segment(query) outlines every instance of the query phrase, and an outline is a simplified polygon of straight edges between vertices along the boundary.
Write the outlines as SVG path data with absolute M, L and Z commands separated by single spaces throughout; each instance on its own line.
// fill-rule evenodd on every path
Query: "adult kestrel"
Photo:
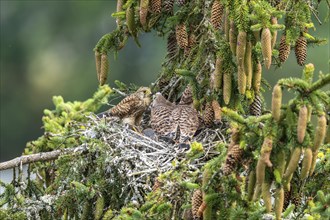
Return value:
M 119 117 L 122 121 L 123 123 L 128 124 L 132 127 L 137 126 L 141 124 L 143 114 L 150 104 L 151 102 L 151 91 L 149 88 L 145 87 L 140 87 L 136 92 L 130 95 L 125 98 L 115 106 L 108 111 L 109 115 Z

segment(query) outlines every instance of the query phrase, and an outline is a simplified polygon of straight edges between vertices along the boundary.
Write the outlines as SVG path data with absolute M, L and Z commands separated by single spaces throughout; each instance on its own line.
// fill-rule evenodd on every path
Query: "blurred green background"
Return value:
M 0 161 L 8 160 L 21 154 L 27 142 L 38 138 L 43 133 L 41 119 L 45 108 L 53 109 L 52 96 L 61 94 L 65 100 L 84 100 L 90 97 L 97 88 L 98 84 L 95 71 L 94 56 L 93 49 L 100 37 L 116 28 L 115 19 L 111 17 L 111 13 L 115 11 L 117 1 L 28 1 L 0 0 L 0 6 L 1 44 L 0 48 L 1 94 L 1 124 Z M 131 39 L 126 46 L 119 54 L 118 59 L 114 60 L 112 55 L 110 62 L 110 74 L 108 81 L 112 87 L 115 79 L 128 83 L 132 82 L 138 85 L 148 85 L 155 80 L 161 69 L 161 64 L 166 53 L 166 40 L 158 37 L 156 33 L 140 34 L 140 41 L 143 48 L 138 48 Z M 294 53 L 291 53 L 289 59 L 281 69 L 265 71 L 263 76 L 273 85 L 280 78 L 291 76 L 300 76 L 302 68 L 296 64 Z M 329 45 L 318 47 L 309 47 L 307 62 L 314 62 L 317 71 L 329 72 Z M 315 21 L 316 31 L 310 31 L 310 34 L 329 39 L 329 23 L 319 26 Z M 327 5 L 323 2 L 321 7 L 320 17 L 323 21 L 328 12 Z M 267 90 L 265 97 L 269 102 L 271 91 Z

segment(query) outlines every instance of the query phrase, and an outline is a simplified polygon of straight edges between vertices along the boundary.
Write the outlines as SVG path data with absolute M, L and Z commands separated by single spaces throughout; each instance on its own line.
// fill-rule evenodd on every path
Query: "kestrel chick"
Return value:
M 151 125 L 158 135 L 165 136 L 169 136 L 171 139 L 176 140 L 180 143 L 185 143 L 191 139 L 195 133 L 199 126 L 198 114 L 196 110 L 192 107 L 192 94 L 190 90 L 191 89 L 187 89 L 183 94 L 178 106 L 168 101 L 159 93 L 156 94 L 156 98 L 153 102 L 151 110 Z
M 115 116 L 119 117 L 122 121 L 123 123 L 128 124 L 133 127 L 135 126 L 139 126 L 141 124 L 142 118 L 144 112 L 148 107 L 151 102 L 151 91 L 149 88 L 145 87 L 141 87 L 134 93 L 130 95 L 125 98 L 115 106 L 109 110 L 110 116 Z
M 187 86 L 183 93 L 182 92 L 182 96 L 181 96 L 179 104 L 184 105 L 192 105 L 193 103 L 193 95 L 192 90 L 190 86 Z
M 150 121 L 152 129 L 159 135 L 162 136 L 166 136 L 170 133 L 172 125 L 171 114 L 175 107 L 175 104 L 172 103 L 164 98 L 160 92 L 156 93 L 155 98 L 152 104 L 151 109 L 151 117 Z
M 199 126 L 199 122 L 198 113 L 194 107 L 193 106 L 193 97 L 191 88 L 188 86 L 185 90 L 182 95 L 179 103 L 176 107 L 172 112 L 171 117 L 172 117 L 172 121 L 171 134 L 169 134 L 180 142 L 178 143 L 185 143 L 187 142 L 193 137 L 197 130 Z

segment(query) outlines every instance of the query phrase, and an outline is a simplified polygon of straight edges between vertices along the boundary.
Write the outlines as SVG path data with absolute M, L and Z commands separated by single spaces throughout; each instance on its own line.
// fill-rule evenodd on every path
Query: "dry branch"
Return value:
M 35 162 L 47 161 L 57 159 L 59 156 L 72 153 L 75 152 L 81 152 L 85 150 L 87 148 L 84 146 L 78 146 L 80 147 L 65 149 L 57 150 L 49 152 L 45 152 L 34 154 L 21 156 L 11 160 L 0 163 L 0 171 L 16 167 L 22 164 L 27 164 Z

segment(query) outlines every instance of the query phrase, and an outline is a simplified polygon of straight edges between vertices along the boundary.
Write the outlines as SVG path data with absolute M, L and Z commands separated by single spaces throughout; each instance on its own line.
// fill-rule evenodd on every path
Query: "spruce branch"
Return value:
M 282 79 L 278 81 L 278 84 L 282 86 L 286 87 L 290 89 L 294 89 L 299 91 L 300 92 L 304 92 L 308 90 L 309 88 L 309 86 L 307 82 L 306 81 L 299 78 L 288 78 L 286 79 Z
M 247 123 L 243 117 L 235 111 L 232 110 L 226 107 L 223 107 L 222 109 L 222 113 L 227 116 L 234 121 L 235 121 L 241 124 L 246 125 L 247 125 Z
M 310 93 L 321 88 L 326 85 L 330 84 L 330 74 L 328 74 L 326 75 L 311 85 L 309 89 L 308 90 L 309 94 Z

